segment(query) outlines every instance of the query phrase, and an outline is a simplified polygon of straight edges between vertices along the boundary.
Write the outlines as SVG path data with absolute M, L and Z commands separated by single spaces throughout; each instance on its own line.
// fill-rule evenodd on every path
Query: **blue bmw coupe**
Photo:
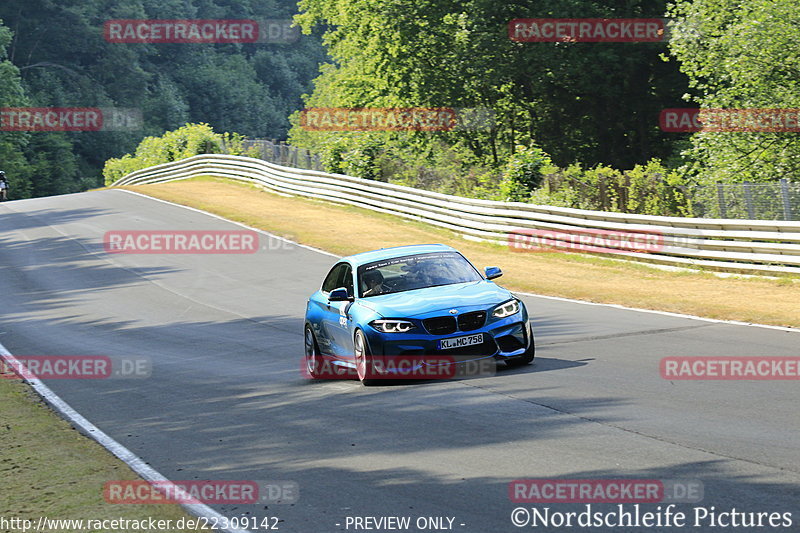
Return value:
M 406 363 L 413 376 L 440 375 L 415 372 L 420 368 L 446 365 L 451 366 L 482 360 L 492 363 L 499 359 L 510 365 L 530 364 L 535 354 L 533 334 L 524 303 L 507 290 L 491 281 L 503 275 L 498 267 L 485 267 L 483 275 L 458 251 L 446 245 L 432 244 L 395 247 L 362 253 L 343 258 L 334 265 L 325 278 L 320 289 L 309 298 L 305 318 L 305 370 L 310 378 L 330 377 L 332 368 L 341 376 L 356 375 L 366 386 L 382 378 L 396 379 Z

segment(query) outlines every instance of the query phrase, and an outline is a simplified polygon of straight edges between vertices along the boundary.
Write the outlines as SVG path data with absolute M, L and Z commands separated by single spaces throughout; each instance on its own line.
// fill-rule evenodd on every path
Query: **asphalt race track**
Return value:
M 221 230 L 242 228 L 209 215 L 120 191 L 100 191 L 0 204 L 0 342 L 15 355 L 83 355 L 146 356 L 152 360 L 152 376 L 140 379 L 48 380 L 47 385 L 85 417 L 170 479 L 290 480 L 300 484 L 300 499 L 294 504 L 212 506 L 228 516 L 277 516 L 283 532 L 355 531 L 353 517 L 409 516 L 413 527 L 419 517 L 450 517 L 453 531 L 484 533 L 502 531 L 591 531 L 578 527 L 516 527 L 510 517 L 517 506 L 581 511 L 585 504 L 514 504 L 508 497 L 511 480 L 535 478 L 700 480 L 704 486 L 702 502 L 678 504 L 690 517 L 698 505 L 715 511 L 792 512 L 790 527 L 720 528 L 705 523 L 696 527 L 590 528 L 594 531 L 800 531 L 800 389 L 797 381 L 666 381 L 659 374 L 659 360 L 667 356 L 798 356 L 800 333 L 714 322 L 529 296 L 525 296 L 539 344 L 535 365 L 519 369 L 498 368 L 497 376 L 460 381 L 403 383 L 367 388 L 354 381 L 310 382 L 301 376 L 304 304 L 335 260 L 329 255 L 262 236 L 262 251 L 247 255 L 137 255 L 104 253 L 102 239 L 109 230 Z

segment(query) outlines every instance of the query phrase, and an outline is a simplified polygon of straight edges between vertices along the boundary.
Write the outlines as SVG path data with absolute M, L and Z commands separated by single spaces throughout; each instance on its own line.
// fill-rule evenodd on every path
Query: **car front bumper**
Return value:
M 503 360 L 522 356 L 533 341 L 532 331 L 526 313 L 521 312 L 504 319 L 494 320 L 477 329 L 466 331 L 459 331 L 446 335 L 432 335 L 420 327 L 406 333 L 383 333 L 368 326 L 364 330 L 371 354 L 378 356 L 403 356 L 432 357 L 451 356 L 461 361 L 488 358 Z M 483 334 L 483 343 L 448 349 L 441 347 L 441 340 L 472 336 L 478 334 Z

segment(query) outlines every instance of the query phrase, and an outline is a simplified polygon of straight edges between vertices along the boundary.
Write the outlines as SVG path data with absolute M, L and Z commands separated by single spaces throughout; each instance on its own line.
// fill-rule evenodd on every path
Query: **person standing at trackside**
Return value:
M 0 171 L 0 201 L 5 201 L 8 197 L 8 192 L 9 186 L 4 171 Z

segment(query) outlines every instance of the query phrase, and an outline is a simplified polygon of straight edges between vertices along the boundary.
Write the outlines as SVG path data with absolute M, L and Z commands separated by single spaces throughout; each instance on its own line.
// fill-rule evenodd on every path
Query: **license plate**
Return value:
M 441 339 L 439 342 L 439 349 L 443 350 L 464 347 L 483 343 L 483 333 L 465 336 L 445 339 Z

